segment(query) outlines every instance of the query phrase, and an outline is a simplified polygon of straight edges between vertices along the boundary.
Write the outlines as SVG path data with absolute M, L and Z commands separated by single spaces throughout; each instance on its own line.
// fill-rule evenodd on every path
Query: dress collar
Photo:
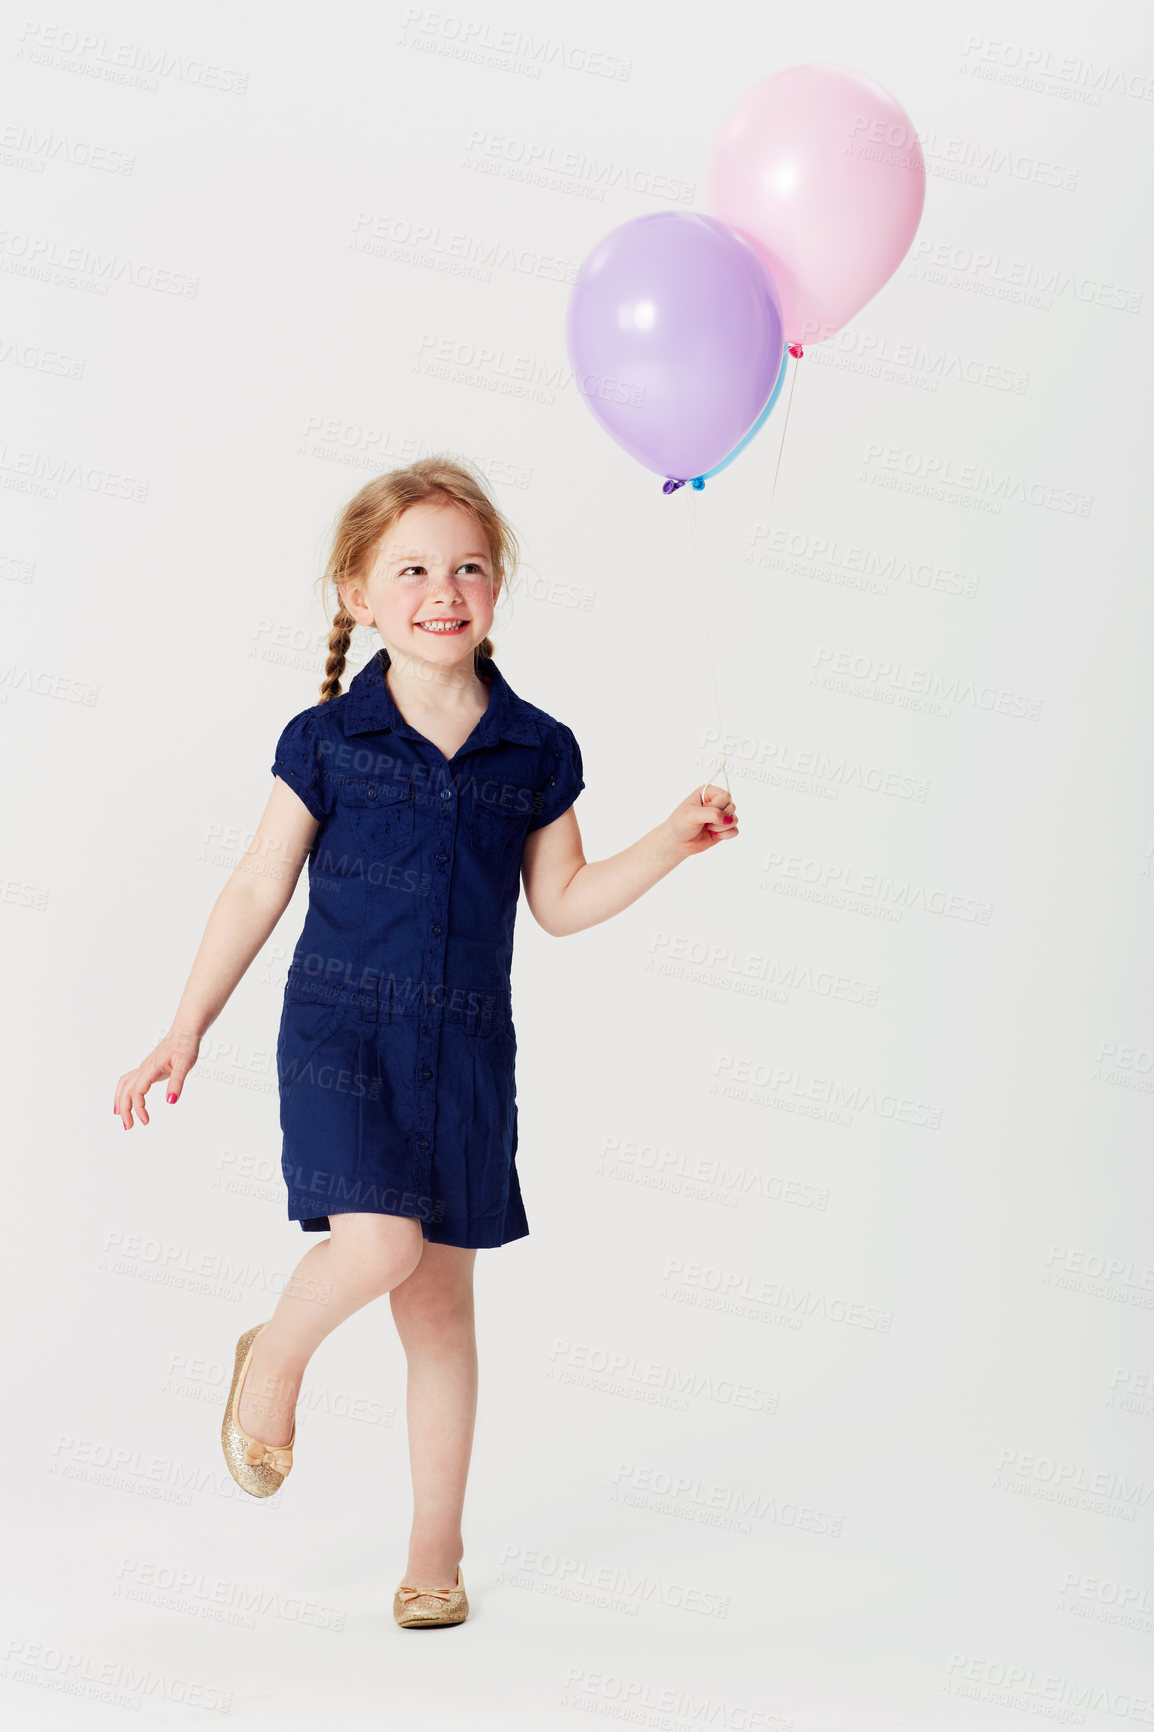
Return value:
M 391 657 L 383 645 L 349 683 L 343 721 L 345 734 L 355 734 L 388 730 L 419 741 L 425 738 L 404 720 L 388 687 L 385 676 Z M 528 705 L 514 692 L 493 660 L 485 655 L 477 655 L 477 673 L 491 680 L 488 706 L 470 739 L 474 745 L 490 744 L 501 737 L 521 743 L 540 744 L 542 735 Z

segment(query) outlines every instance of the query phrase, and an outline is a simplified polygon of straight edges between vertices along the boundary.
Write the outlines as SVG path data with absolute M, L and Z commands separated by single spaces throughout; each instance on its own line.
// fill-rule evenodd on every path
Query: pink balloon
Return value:
M 708 206 L 714 216 L 744 232 L 758 248 L 779 292 L 786 340 L 791 343 L 819 342 L 842 328 L 882 287 L 905 257 L 918 227 L 925 199 L 925 161 L 911 120 L 893 96 L 873 79 L 835 64 L 801 64 L 769 76 L 748 91 L 724 122 L 709 165 Z

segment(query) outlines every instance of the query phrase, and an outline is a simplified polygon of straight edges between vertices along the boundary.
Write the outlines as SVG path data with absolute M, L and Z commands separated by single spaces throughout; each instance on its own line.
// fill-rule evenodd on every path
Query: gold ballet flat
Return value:
M 268 1445 L 252 1437 L 239 1425 L 239 1412 L 241 1395 L 251 1360 L 253 1342 L 266 1326 L 267 1322 L 255 1326 L 244 1332 L 237 1342 L 233 1378 L 222 1426 L 221 1436 L 226 1463 L 231 1476 L 244 1491 L 256 1497 L 267 1497 L 277 1492 L 291 1469 L 296 1425 L 295 1416 L 289 1444 L 282 1446 Z
M 468 1617 L 469 1605 L 459 1564 L 455 1588 L 447 1590 L 422 1588 L 404 1584 L 397 1588 L 394 1599 L 393 1616 L 399 1626 L 408 1628 L 443 1626 L 462 1622 Z

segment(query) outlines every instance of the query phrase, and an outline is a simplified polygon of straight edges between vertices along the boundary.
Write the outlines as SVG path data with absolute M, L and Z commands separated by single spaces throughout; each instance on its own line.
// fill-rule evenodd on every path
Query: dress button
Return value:
M 444 930 L 442 922 L 434 922 L 431 929 L 434 935 L 440 935 Z
M 452 793 L 451 789 L 445 788 L 441 790 L 440 796 L 443 800 L 452 799 Z
M 420 1080 L 423 1082 L 428 1082 L 432 1077 L 433 1073 L 427 1066 L 420 1071 Z
M 417 1145 L 420 1150 L 423 1151 L 427 1150 L 429 1146 L 429 1140 L 427 1136 L 422 1135 L 417 1138 Z

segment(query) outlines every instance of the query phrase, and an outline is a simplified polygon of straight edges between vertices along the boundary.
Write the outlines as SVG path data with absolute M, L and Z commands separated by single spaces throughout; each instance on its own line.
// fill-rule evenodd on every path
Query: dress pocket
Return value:
M 282 1105 L 294 1086 L 310 1074 L 313 1061 L 320 1049 L 337 1031 L 350 1012 L 350 1007 L 344 1002 L 314 1002 L 308 999 L 286 997 L 279 1030 L 276 1056 L 278 1079 Z
M 412 784 L 381 776 L 349 776 L 341 779 L 338 785 L 338 797 L 341 805 L 347 809 L 351 829 L 360 847 L 373 858 L 380 859 L 397 851 L 412 840 L 415 824 L 415 798 Z

